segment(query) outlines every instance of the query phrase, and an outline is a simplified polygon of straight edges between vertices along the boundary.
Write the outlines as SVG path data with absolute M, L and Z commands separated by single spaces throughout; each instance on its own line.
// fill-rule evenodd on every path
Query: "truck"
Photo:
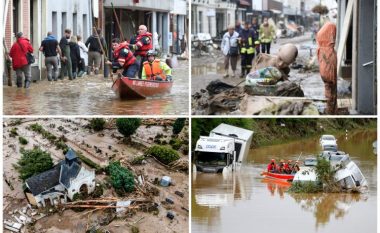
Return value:
M 194 167 L 195 171 L 210 173 L 225 173 L 237 170 L 239 170 L 243 162 L 247 157 L 252 139 L 253 135 L 253 131 L 222 123 L 210 132 L 209 136 L 201 136 L 198 140 L 196 144 L 194 160 Z

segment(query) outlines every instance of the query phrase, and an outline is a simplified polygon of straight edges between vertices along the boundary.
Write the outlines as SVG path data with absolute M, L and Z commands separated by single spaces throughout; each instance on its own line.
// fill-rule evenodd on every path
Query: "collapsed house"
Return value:
M 25 194 L 30 204 L 40 207 L 45 207 L 49 203 L 52 205 L 56 205 L 60 203 L 66 203 L 68 197 L 71 201 L 76 193 L 89 194 L 93 192 L 95 188 L 95 171 L 83 167 L 80 160 L 72 149 L 69 149 L 65 156 L 65 160 L 61 161 L 51 169 L 40 174 L 32 176 L 26 180 L 25 185 L 26 187 Z

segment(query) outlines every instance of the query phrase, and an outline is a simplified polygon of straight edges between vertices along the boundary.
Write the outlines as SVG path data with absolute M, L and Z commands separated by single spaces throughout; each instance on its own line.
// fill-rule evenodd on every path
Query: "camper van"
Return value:
M 221 124 L 211 131 L 209 137 L 201 136 L 196 144 L 194 163 L 196 171 L 214 173 L 223 173 L 240 169 L 242 162 L 246 159 L 252 139 L 253 131 L 225 124 Z

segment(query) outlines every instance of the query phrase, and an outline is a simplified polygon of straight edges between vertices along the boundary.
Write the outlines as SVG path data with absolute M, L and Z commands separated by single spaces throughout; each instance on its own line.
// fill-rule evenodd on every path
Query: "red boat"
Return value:
M 287 174 L 273 173 L 264 171 L 264 172 L 261 173 L 261 175 L 268 178 L 279 179 L 288 181 L 292 181 L 295 175 L 296 174 Z
M 122 99 L 141 99 L 152 96 L 156 96 L 165 94 L 170 92 L 172 87 L 173 83 L 172 81 L 164 81 L 146 80 L 124 77 L 120 77 L 122 78 L 117 78 L 114 82 L 112 86 L 113 91 Z

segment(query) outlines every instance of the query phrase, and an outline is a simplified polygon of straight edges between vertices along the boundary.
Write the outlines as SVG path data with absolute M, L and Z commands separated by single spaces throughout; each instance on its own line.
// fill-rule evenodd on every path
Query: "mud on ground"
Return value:
M 66 144 L 76 150 L 82 152 L 84 156 L 105 167 L 110 160 L 118 160 L 136 174 L 144 176 L 144 180 L 159 190 L 159 196 L 152 196 L 154 202 L 158 204 L 158 212 L 148 212 L 136 211 L 133 215 L 115 219 L 105 226 L 98 225 L 106 215 L 102 209 L 88 213 L 91 209 L 87 209 L 81 213 L 68 209 L 58 212 L 52 207 L 47 207 L 46 210 L 37 209 L 38 213 L 35 217 L 40 217 L 40 213 L 44 211 L 49 215 L 38 220 L 33 226 L 28 228 L 24 227 L 22 232 L 85 232 L 89 227 L 93 226 L 112 232 L 131 232 L 132 226 L 138 228 L 140 232 L 188 232 L 188 213 L 189 189 L 187 172 L 178 171 L 171 169 L 152 158 L 146 159 L 142 165 L 131 165 L 130 161 L 137 156 L 143 155 L 145 149 L 155 144 L 157 134 L 160 134 L 160 139 L 169 142 L 173 136 L 172 129 L 173 119 L 144 119 L 141 125 L 133 136 L 131 145 L 127 145 L 123 140 L 123 136 L 117 131 L 114 119 L 106 119 L 106 129 L 99 132 L 93 132 L 88 126 L 89 121 L 85 119 L 48 119 L 24 119 L 17 121 L 9 119 L 4 121 L 3 142 L 3 151 L 4 175 L 3 179 L 12 185 L 13 189 L 4 181 L 3 196 L 4 220 L 8 219 L 15 222 L 13 215 L 19 210 L 25 209 L 28 204 L 22 188 L 22 181 L 18 178 L 19 174 L 13 166 L 20 158 L 20 144 L 17 137 L 10 137 L 11 128 L 17 128 L 17 133 L 28 140 L 28 144 L 22 147 L 29 149 L 38 146 L 50 153 L 54 164 L 65 158 L 62 150 L 57 150 L 47 139 L 43 139 L 41 135 L 27 129 L 30 124 L 37 123 L 50 132 L 58 137 L 64 134 L 67 139 Z M 160 179 L 165 175 L 171 177 L 174 184 L 168 187 L 163 187 L 153 184 L 156 179 Z M 102 197 L 117 197 L 113 188 L 105 188 Z M 188 143 L 188 126 L 186 125 L 178 137 Z M 141 193 L 136 191 L 120 199 L 126 200 L 142 197 Z M 107 176 L 103 173 L 96 175 L 97 183 L 106 183 Z M 188 164 L 188 156 L 180 149 L 181 161 Z M 174 212 L 175 218 L 171 220 L 165 216 L 169 210 Z M 165 202 L 166 197 L 172 198 L 174 204 L 170 205 Z M 175 191 L 181 191 L 185 197 L 176 196 Z

